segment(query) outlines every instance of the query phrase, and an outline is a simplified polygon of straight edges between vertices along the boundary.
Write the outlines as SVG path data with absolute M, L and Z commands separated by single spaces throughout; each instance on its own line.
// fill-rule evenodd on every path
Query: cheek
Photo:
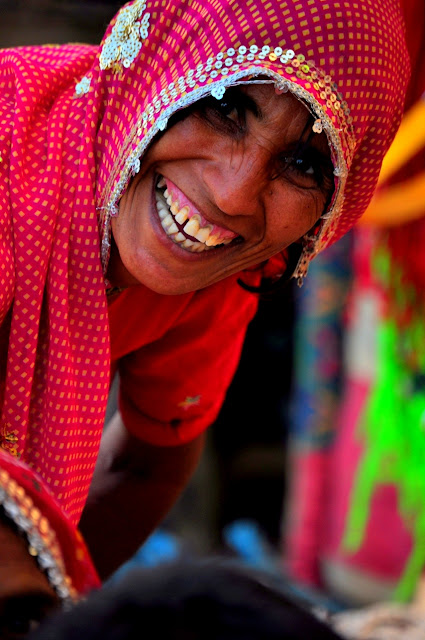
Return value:
M 301 192 L 297 189 L 293 188 L 289 188 L 275 200 L 267 225 L 267 234 L 272 244 L 280 249 L 298 240 L 303 236 L 313 227 L 324 211 L 325 199 L 323 195 L 304 190 Z

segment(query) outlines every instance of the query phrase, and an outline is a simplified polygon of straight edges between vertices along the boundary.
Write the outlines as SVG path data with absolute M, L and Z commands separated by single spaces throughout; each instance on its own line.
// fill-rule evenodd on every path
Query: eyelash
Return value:
M 282 168 L 274 178 L 275 179 L 282 176 L 290 180 L 299 186 L 306 188 L 311 187 L 318 187 L 325 191 L 333 189 L 333 167 L 331 162 L 326 162 L 319 153 L 310 147 L 299 151 L 290 156 L 281 156 L 281 162 Z
M 218 125 L 222 132 L 236 135 L 244 132 L 246 123 L 246 98 L 240 91 L 234 90 L 228 90 L 223 98 L 220 100 L 213 98 L 206 98 L 200 106 L 199 112 L 205 120 L 214 126 Z M 229 116 L 235 111 L 235 120 Z
M 281 167 L 272 179 L 283 177 L 297 186 L 304 188 L 319 188 L 323 191 L 331 193 L 334 187 L 332 162 L 328 162 L 313 147 L 303 145 L 302 141 L 294 151 L 292 155 L 281 155 Z M 248 109 L 246 105 L 246 95 L 237 89 L 229 89 L 221 100 L 213 98 L 206 98 L 200 106 L 199 113 L 212 126 L 220 128 L 223 133 L 237 136 L 244 133 L 246 124 L 246 116 Z M 306 161 L 308 170 L 300 168 Z M 235 111 L 235 119 L 229 116 Z M 250 110 L 256 112 L 253 105 Z

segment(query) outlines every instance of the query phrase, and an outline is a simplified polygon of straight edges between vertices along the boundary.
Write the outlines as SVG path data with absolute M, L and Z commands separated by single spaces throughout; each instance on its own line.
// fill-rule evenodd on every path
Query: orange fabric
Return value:
M 406 132 L 410 139 L 405 149 L 401 151 L 402 163 L 396 158 L 399 165 L 396 171 L 387 176 L 382 185 L 382 190 L 377 191 L 373 205 L 377 215 L 370 221 L 372 225 L 376 221 L 381 229 L 380 241 L 388 247 L 395 270 L 402 270 L 404 285 L 408 289 L 413 285 L 417 298 L 413 305 L 418 313 L 423 314 L 418 305 L 422 301 L 425 284 L 425 261 L 422 249 L 425 241 L 425 187 L 424 182 L 425 160 L 425 146 L 423 136 L 425 124 L 424 114 L 425 70 L 425 5 L 423 0 L 403 0 L 402 5 L 406 26 L 407 35 L 406 40 L 412 63 L 412 74 L 407 93 L 406 100 Z M 388 227 L 383 216 L 378 214 L 386 205 L 390 213 Z M 405 125 L 402 123 L 399 133 L 399 142 L 403 145 L 403 132 Z M 411 151 L 408 157 L 404 154 L 407 149 Z M 397 153 L 397 147 L 389 153 Z
M 236 285 L 236 275 L 198 292 L 181 296 L 161 296 L 142 286 L 129 289 L 111 302 L 109 308 L 113 373 L 118 369 L 120 376 L 120 408 L 125 425 L 135 435 L 152 444 L 172 446 L 184 443 L 195 437 L 214 421 L 237 366 L 247 326 L 255 313 L 258 302 L 257 297 Z
M 425 170 L 409 179 L 385 189 L 381 189 L 378 193 L 372 200 L 367 210 L 359 222 L 359 225 L 368 225 L 388 227 L 397 227 L 404 223 L 420 220 L 424 214 L 425 192 Z

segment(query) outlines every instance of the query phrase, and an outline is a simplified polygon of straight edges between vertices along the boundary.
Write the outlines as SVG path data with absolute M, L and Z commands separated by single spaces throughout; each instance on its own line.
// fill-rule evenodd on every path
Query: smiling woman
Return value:
M 23 459 L 38 472 L 74 523 L 80 522 L 103 577 L 125 560 L 160 521 L 188 481 L 202 451 L 203 433 L 217 415 L 237 365 L 247 326 L 256 311 L 258 297 L 251 292 L 271 288 L 290 275 L 302 284 L 311 258 L 351 227 L 365 209 L 373 193 L 384 155 L 398 127 L 409 70 L 402 20 L 397 0 L 342 3 L 336 0 L 257 0 L 247 3 L 230 0 L 134 0 L 123 7 L 107 29 L 100 46 L 68 45 L 8 49 L 0 53 L 0 229 L 0 404 L 0 442 L 3 449 Z M 111 377 L 120 373 L 119 412 L 101 435 Z
M 205 99 L 164 133 L 147 151 L 140 170 L 120 200 L 119 215 L 112 220 L 113 239 L 119 249 L 112 257 L 109 266 L 111 279 L 122 286 L 139 282 L 161 294 L 179 294 L 198 290 L 267 260 L 304 236 L 319 220 L 333 191 L 331 154 L 325 133 L 314 133 L 309 112 L 292 94 L 280 95 L 272 84 L 254 84 L 231 90 L 221 100 Z M 115 277 L 117 260 L 125 267 L 126 273 L 121 270 L 121 277 Z

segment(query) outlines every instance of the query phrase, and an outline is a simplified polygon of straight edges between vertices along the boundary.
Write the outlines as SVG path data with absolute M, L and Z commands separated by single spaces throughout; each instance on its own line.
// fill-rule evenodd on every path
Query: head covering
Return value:
M 40 478 L 28 467 L 4 451 L 0 451 L 0 507 L 7 519 L 14 524 L 27 541 L 29 554 L 36 560 L 41 571 L 44 572 L 51 586 L 64 604 L 69 604 L 80 596 L 100 586 L 100 581 L 81 535 L 63 513 L 43 484 Z
M 306 237 L 295 275 L 302 280 L 312 256 L 347 230 L 364 211 L 372 195 L 383 156 L 399 124 L 409 67 L 398 0 L 369 0 L 359 3 L 324 0 L 261 0 L 240 3 L 236 0 L 135 0 L 124 7 L 108 27 L 100 48 L 87 46 L 27 47 L 2 51 L 0 58 L 0 258 L 0 319 L 10 322 L 6 383 L 0 429 L 2 447 L 23 458 L 40 473 L 68 513 L 76 522 L 84 505 L 97 454 L 109 386 L 109 342 L 104 276 L 109 258 L 111 216 L 117 213 L 117 204 L 149 143 L 164 129 L 171 115 L 210 93 L 219 100 L 228 86 L 260 76 L 273 81 L 280 92 L 291 91 L 313 113 L 315 132 L 326 131 L 335 169 L 335 190 L 331 206 L 312 237 Z M 100 260 L 98 226 L 101 238 Z
M 398 1 L 386 0 L 378 5 L 371 0 L 361 6 L 316 0 L 301 2 L 297 0 L 258 1 L 251 4 L 224 1 L 168 3 L 137 0 L 124 7 L 109 27 L 101 46 L 99 61 L 78 87 L 82 92 L 91 84 L 89 98 L 107 90 L 108 95 L 97 141 L 98 172 L 97 201 L 102 211 L 104 250 L 102 260 L 107 261 L 108 217 L 116 213 L 117 203 L 131 175 L 138 170 L 141 156 L 155 134 L 166 129 L 168 119 L 174 112 L 209 94 L 221 99 L 227 86 L 259 75 L 273 79 L 281 90 L 290 91 L 303 102 L 315 117 L 314 132 L 325 131 L 330 145 L 335 171 L 335 194 L 319 231 L 312 239 L 305 241 L 305 251 L 295 275 L 303 277 L 312 256 L 347 231 L 364 211 L 373 193 L 383 156 L 399 125 L 410 66 L 404 38 L 404 27 Z M 112 121 L 115 133 L 109 153 L 101 153 L 109 140 Z

